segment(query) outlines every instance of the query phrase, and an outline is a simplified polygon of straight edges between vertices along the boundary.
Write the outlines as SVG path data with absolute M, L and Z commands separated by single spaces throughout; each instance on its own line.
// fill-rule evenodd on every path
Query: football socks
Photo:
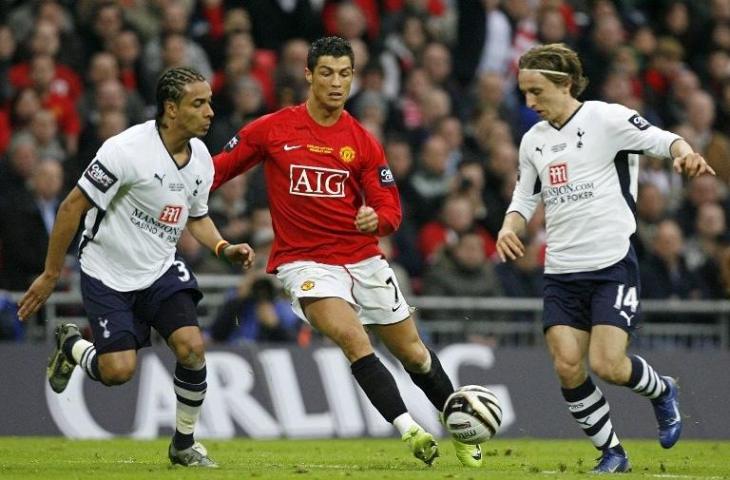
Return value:
M 610 408 L 600 389 L 595 386 L 590 377 L 587 377 L 584 383 L 573 389 L 561 389 L 570 411 L 575 420 L 589 437 L 596 448 L 602 450 L 615 447 L 621 443 L 613 429 L 610 417 Z
M 100 381 L 100 375 L 98 363 L 98 359 L 94 345 L 90 342 L 79 337 L 75 337 L 68 340 L 63 347 L 64 352 L 68 358 L 73 360 L 87 375 L 91 379 L 95 381 Z
M 430 369 L 425 373 L 420 373 L 408 372 L 414 383 L 424 392 L 427 397 L 439 412 L 442 410 L 448 397 L 454 392 L 453 384 L 443 369 L 441 364 L 436 354 L 429 349 L 430 359 Z
M 632 370 L 629 381 L 626 385 L 634 391 L 650 399 L 656 399 L 664 392 L 666 387 L 665 383 L 653 368 L 641 357 L 637 355 L 631 355 L 630 358 L 632 366 Z
M 371 402 L 388 423 L 392 423 L 399 416 L 407 412 L 406 408 L 396 384 L 395 380 L 392 375 L 382 363 L 376 355 L 373 353 L 354 361 L 351 365 L 351 371 L 356 380 Z
M 199 370 L 188 369 L 177 362 L 174 377 L 174 388 L 177 400 L 176 407 L 176 430 L 173 439 L 174 447 L 178 450 L 183 450 L 190 447 L 194 444 L 193 432 L 201 411 L 207 388 L 206 376 L 207 372 L 205 365 Z

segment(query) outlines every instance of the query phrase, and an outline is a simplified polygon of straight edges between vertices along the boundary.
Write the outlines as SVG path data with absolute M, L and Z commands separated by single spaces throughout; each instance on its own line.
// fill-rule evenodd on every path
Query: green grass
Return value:
M 586 440 L 570 440 L 497 439 L 483 445 L 486 456 L 485 466 L 477 471 L 461 467 L 448 440 L 441 441 L 441 456 L 430 469 L 411 457 L 404 444 L 396 439 L 298 440 L 259 441 L 244 439 L 204 442 L 211 454 L 222 466 L 216 470 L 204 470 L 170 466 L 166 458 L 167 440 L 137 441 L 129 439 L 118 439 L 106 441 L 73 441 L 60 438 L 0 437 L 0 479 L 88 479 L 101 480 L 124 479 L 294 479 L 303 480 L 326 479 L 450 479 L 458 480 L 499 479 L 569 479 L 586 478 L 586 473 L 593 467 L 597 453 Z M 621 480 L 634 478 L 705 479 L 730 479 L 730 441 L 682 441 L 671 450 L 663 450 L 655 440 L 629 440 L 624 442 L 632 461 L 633 473 L 620 476 Z

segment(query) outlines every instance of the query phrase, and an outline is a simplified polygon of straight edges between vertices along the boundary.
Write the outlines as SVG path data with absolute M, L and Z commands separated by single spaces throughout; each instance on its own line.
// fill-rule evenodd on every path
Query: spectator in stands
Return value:
M 127 91 L 140 93 L 146 89 L 142 84 L 143 80 L 143 72 L 141 56 L 141 46 L 138 34 L 133 29 L 123 29 L 113 40 L 110 52 L 115 56 L 119 67 L 119 78 Z
M 18 136 L 27 135 L 35 144 L 40 158 L 52 158 L 57 160 L 62 163 L 66 161 L 67 155 L 60 142 L 58 136 L 58 127 L 56 119 L 52 111 L 43 109 L 34 114 L 30 124 L 29 129 L 25 132 L 18 133 Z
M 180 65 L 194 66 L 207 79 L 211 79 L 213 71 L 206 52 L 198 43 L 188 36 L 189 22 L 191 13 L 181 0 L 171 0 L 162 4 L 161 35 L 148 41 L 145 45 L 143 51 L 143 62 L 145 67 L 151 75 L 155 77 L 171 66 L 164 58 L 164 49 L 165 37 L 173 34 L 182 36 L 184 44 L 184 53 Z
M 52 229 L 63 186 L 63 171 L 60 163 L 54 159 L 44 159 L 34 166 L 30 183 L 30 188 L 24 192 L 5 198 L 0 207 L 0 243 L 3 253 L 2 273 L 0 277 L 0 289 L 7 289 L 13 291 L 23 291 L 28 288 L 34 278 L 44 270 L 44 257 L 38 253 L 47 248 L 50 233 Z
M 685 191 L 685 197 L 678 209 L 674 212 L 674 217 L 682 229 L 685 236 L 690 236 L 694 234 L 695 230 L 695 222 L 699 208 L 706 203 L 719 203 L 725 212 L 726 218 L 730 212 L 727 196 L 726 188 L 723 188 L 717 178 L 713 176 L 702 176 L 691 179 Z
M 433 135 L 425 142 L 418 162 L 418 166 L 410 179 L 410 187 L 413 193 L 413 201 L 411 213 L 417 225 L 422 225 L 433 217 L 433 213 L 439 210 L 450 189 L 451 180 L 446 169 L 448 161 L 449 147 L 445 140 L 441 136 Z
M 725 213 L 720 205 L 716 203 L 705 203 L 699 207 L 697 214 L 695 226 L 695 234 L 686 241 L 685 252 L 686 264 L 691 271 L 696 271 L 702 268 L 705 264 L 718 258 L 719 252 L 727 241 L 729 239 L 728 234 Z
M 636 209 L 637 237 L 634 244 L 639 260 L 646 258 L 650 251 L 659 223 L 666 218 L 668 213 L 667 204 L 667 198 L 660 189 L 653 183 L 639 183 Z
M 76 154 L 78 147 L 78 139 L 81 128 L 81 122 L 71 97 L 64 92 L 60 92 L 53 89 L 55 70 L 55 63 L 52 57 L 46 54 L 40 54 L 33 57 L 30 62 L 30 71 L 31 87 L 36 91 L 43 107 L 54 112 L 60 129 L 64 138 L 64 145 L 66 152 L 70 155 Z
M 0 163 L 0 199 L 4 198 L 9 199 L 23 194 L 26 188 L 26 184 L 30 179 L 34 171 L 39 160 L 37 149 L 33 140 L 28 137 L 20 137 L 17 141 L 13 142 L 9 148 L 7 157 Z
M 423 281 L 422 295 L 430 296 L 467 297 L 476 297 L 480 298 L 501 296 L 503 292 L 493 263 L 489 261 L 485 253 L 484 237 L 476 231 L 466 231 L 456 235 L 454 242 L 446 247 L 436 258 L 432 265 L 427 268 Z M 456 320 L 462 318 L 472 320 L 487 320 L 494 317 L 487 312 L 479 310 L 462 310 L 455 311 L 437 309 L 429 311 L 427 316 L 425 311 L 423 318 Z
M 438 259 L 441 252 L 459 241 L 460 236 L 468 232 L 473 233 L 480 236 L 484 254 L 484 258 L 488 259 L 496 253 L 494 238 L 483 228 L 475 224 L 474 218 L 475 214 L 473 204 L 466 195 L 450 195 L 445 201 L 440 213 L 439 220 L 431 221 L 424 225 L 419 234 L 419 250 L 427 263 L 434 263 Z
M 642 297 L 646 299 L 697 299 L 701 297 L 701 286 L 695 274 L 688 269 L 683 252 L 684 248 L 684 240 L 681 229 L 675 221 L 668 219 L 659 223 L 653 243 L 652 254 L 640 264 L 641 275 Z
M 689 96 L 687 104 L 687 123 L 693 133 L 692 137 L 697 150 L 702 153 L 710 165 L 717 172 L 717 177 L 726 183 L 730 183 L 730 138 L 726 134 L 713 129 L 715 118 L 715 104 L 713 99 L 706 91 L 696 91 Z
M 9 26 L 0 23 L 0 104 L 4 105 L 8 101 L 12 98 L 14 89 L 9 80 L 9 72 L 12 66 L 16 51 L 16 42 L 12 31 Z

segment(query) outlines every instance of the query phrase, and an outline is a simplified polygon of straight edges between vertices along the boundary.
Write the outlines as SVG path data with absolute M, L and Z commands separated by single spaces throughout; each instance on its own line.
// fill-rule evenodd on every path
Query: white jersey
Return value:
M 638 153 L 662 158 L 671 157 L 670 150 L 671 144 L 680 137 L 651 125 L 636 112 L 620 105 L 594 101 L 584 103 L 561 128 L 556 128 L 546 121 L 539 122 L 526 133 L 521 141 L 519 157 L 519 178 L 508 211 L 516 211 L 529 220 L 542 197 L 545 208 L 547 235 L 547 252 L 545 273 L 569 273 L 599 270 L 614 264 L 623 258 L 629 250 L 631 235 L 636 231 L 635 210 L 638 170 Z
M 77 185 L 94 206 L 87 214 L 80 249 L 80 263 L 83 271 L 116 291 L 130 291 L 146 288 L 161 276 L 173 263 L 177 243 L 189 217 L 196 218 L 208 215 L 208 193 L 212 183 L 214 170 L 211 155 L 201 140 L 195 138 L 190 141 L 191 154 L 188 163 L 179 168 L 164 145 L 153 120 L 132 127 L 106 141 L 80 179 Z

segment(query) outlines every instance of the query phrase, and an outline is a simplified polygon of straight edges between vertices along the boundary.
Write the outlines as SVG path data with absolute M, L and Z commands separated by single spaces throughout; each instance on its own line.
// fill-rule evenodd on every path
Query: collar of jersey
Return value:
M 559 131 L 569 123 L 583 107 L 585 105 L 585 101 L 579 105 L 579 106 L 563 124 L 559 127 L 555 125 L 551 122 L 548 122 L 550 126 Z

